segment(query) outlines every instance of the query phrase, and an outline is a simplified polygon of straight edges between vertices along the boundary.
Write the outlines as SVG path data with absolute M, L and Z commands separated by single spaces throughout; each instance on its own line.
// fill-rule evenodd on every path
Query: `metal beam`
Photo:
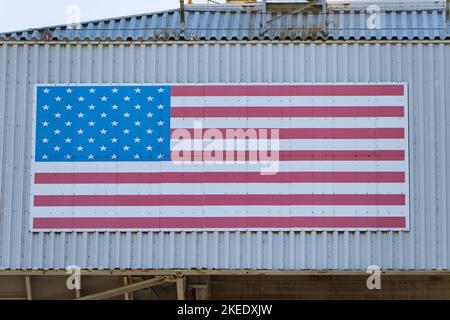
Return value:
M 186 300 L 186 278 L 184 277 L 179 277 L 176 279 L 177 295 L 177 299 L 180 300 Z
M 447 0 L 446 3 L 446 23 L 448 24 L 450 20 L 450 0 Z
M 7 294 L 9 293 L 2 294 L 4 293 L 0 294 L 0 301 L 7 300 L 27 300 L 27 298 L 22 296 L 22 295 L 15 293 Z
M 126 286 L 133 284 L 131 276 L 124 276 L 123 279 L 123 285 Z M 134 299 L 133 294 L 132 292 L 129 292 L 125 294 L 124 297 L 125 300 L 132 300 Z
M 25 280 L 26 292 L 27 300 L 32 300 L 32 296 L 31 281 L 31 276 L 25 276 Z
M 82 276 L 158 276 L 177 277 L 179 273 L 188 276 L 199 276 L 232 275 L 250 275 L 273 276 L 292 276 L 296 275 L 300 276 L 329 275 L 343 275 L 347 276 L 354 275 L 367 275 L 366 270 L 335 270 L 331 269 L 317 270 L 274 270 L 264 269 L 256 270 L 234 269 L 179 269 L 175 270 L 155 269 L 131 270 L 88 270 L 84 269 L 80 271 Z M 381 270 L 382 275 L 401 276 L 450 276 L 450 270 L 447 269 L 443 270 Z M 66 269 L 60 269 L 58 270 L 10 270 L 0 271 L 0 276 L 66 276 Z
M 173 282 L 176 280 L 172 277 L 163 277 L 159 276 L 152 279 L 136 283 L 126 286 L 109 290 L 102 292 L 82 297 L 75 300 L 98 300 L 107 299 L 113 297 L 140 290 L 154 286 L 160 285 L 167 282 Z
M 180 37 L 184 37 L 185 25 L 185 5 L 184 0 L 180 0 Z

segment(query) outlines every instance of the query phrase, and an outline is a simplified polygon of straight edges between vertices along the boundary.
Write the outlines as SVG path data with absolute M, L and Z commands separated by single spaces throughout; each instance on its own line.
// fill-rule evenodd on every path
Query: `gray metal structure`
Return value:
M 195 37 L 177 38 L 178 10 L 139 16 L 87 23 L 79 30 L 67 30 L 63 27 L 50 28 L 46 40 L 39 29 L 1 35 L 0 52 L 0 270 L 53 270 L 75 265 L 88 269 L 190 269 L 363 270 L 374 263 L 384 269 L 403 270 L 448 270 L 450 266 L 450 119 L 450 51 L 449 32 L 444 9 L 417 11 L 386 12 L 382 14 L 382 29 L 373 30 L 345 27 L 333 32 L 327 31 L 326 39 L 277 37 L 285 28 L 299 26 L 292 21 L 299 21 L 307 33 L 316 30 L 315 20 L 319 15 L 277 19 L 281 25 L 260 38 L 259 11 L 218 9 L 188 10 L 185 31 L 193 28 Z M 409 82 L 410 167 L 411 207 L 409 232 L 282 232 L 134 232 L 30 233 L 29 228 L 30 153 L 33 89 L 36 83 L 162 83 L 272 82 Z M 341 26 L 356 26 L 366 20 L 366 13 L 338 13 Z M 174 27 L 174 37 L 162 37 L 157 28 Z M 228 26 L 218 31 L 208 30 L 214 26 Z M 153 29 L 139 29 L 138 26 L 152 26 Z M 241 26 L 254 26 L 245 32 Z

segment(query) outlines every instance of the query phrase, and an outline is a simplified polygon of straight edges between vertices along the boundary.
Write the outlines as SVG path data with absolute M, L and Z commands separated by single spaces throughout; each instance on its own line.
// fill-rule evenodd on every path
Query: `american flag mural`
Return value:
M 34 114 L 30 216 L 32 231 L 197 230 L 297 230 L 374 230 L 378 229 L 405 230 L 409 229 L 408 116 L 407 87 L 405 83 L 374 83 L 272 84 L 216 84 L 212 85 L 152 84 L 121 84 L 37 85 Z

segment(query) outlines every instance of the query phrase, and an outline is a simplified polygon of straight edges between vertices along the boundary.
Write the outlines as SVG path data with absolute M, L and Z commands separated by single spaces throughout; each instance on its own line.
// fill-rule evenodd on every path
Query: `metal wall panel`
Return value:
M 0 45 L 0 155 L 1 162 L 0 217 L 0 269 L 61 269 L 74 264 L 84 268 L 102 269 L 109 268 L 151 269 L 198 268 L 247 269 L 364 269 L 372 263 L 386 269 L 448 269 L 450 264 L 450 209 L 448 203 L 450 196 L 450 113 L 448 109 L 450 102 L 450 47 L 448 43 L 402 43 L 392 44 L 370 43 L 346 43 L 321 44 L 293 43 L 192 44 L 102 45 L 24 45 L 17 43 Z M 271 81 L 322 82 L 351 82 L 404 81 L 409 83 L 410 137 L 411 230 L 407 232 L 216 232 L 105 233 L 97 232 L 67 234 L 63 233 L 31 234 L 29 228 L 30 152 L 33 88 L 36 83 L 95 82 L 111 83 L 152 82 L 194 83 L 223 82 L 267 82 Z

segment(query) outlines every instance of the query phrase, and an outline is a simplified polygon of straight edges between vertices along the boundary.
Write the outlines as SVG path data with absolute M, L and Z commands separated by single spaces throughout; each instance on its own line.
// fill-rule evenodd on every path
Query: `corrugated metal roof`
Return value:
M 187 6 L 184 32 L 180 28 L 180 9 L 82 23 L 79 29 L 71 29 L 65 25 L 0 34 L 0 40 L 51 40 L 55 41 L 78 40 L 149 40 L 169 41 L 174 40 L 203 40 L 207 41 L 222 40 L 302 40 L 317 39 L 340 40 L 395 40 L 399 39 L 442 40 L 450 37 L 450 28 L 446 20 L 446 12 L 444 7 L 432 9 L 401 9 L 401 11 L 383 10 L 378 13 L 370 13 L 365 11 L 329 10 L 325 13 L 317 12 L 297 12 L 284 13 L 271 11 L 266 12 L 261 5 L 247 7 L 239 6 Z M 374 28 L 368 25 L 368 21 L 375 22 Z

